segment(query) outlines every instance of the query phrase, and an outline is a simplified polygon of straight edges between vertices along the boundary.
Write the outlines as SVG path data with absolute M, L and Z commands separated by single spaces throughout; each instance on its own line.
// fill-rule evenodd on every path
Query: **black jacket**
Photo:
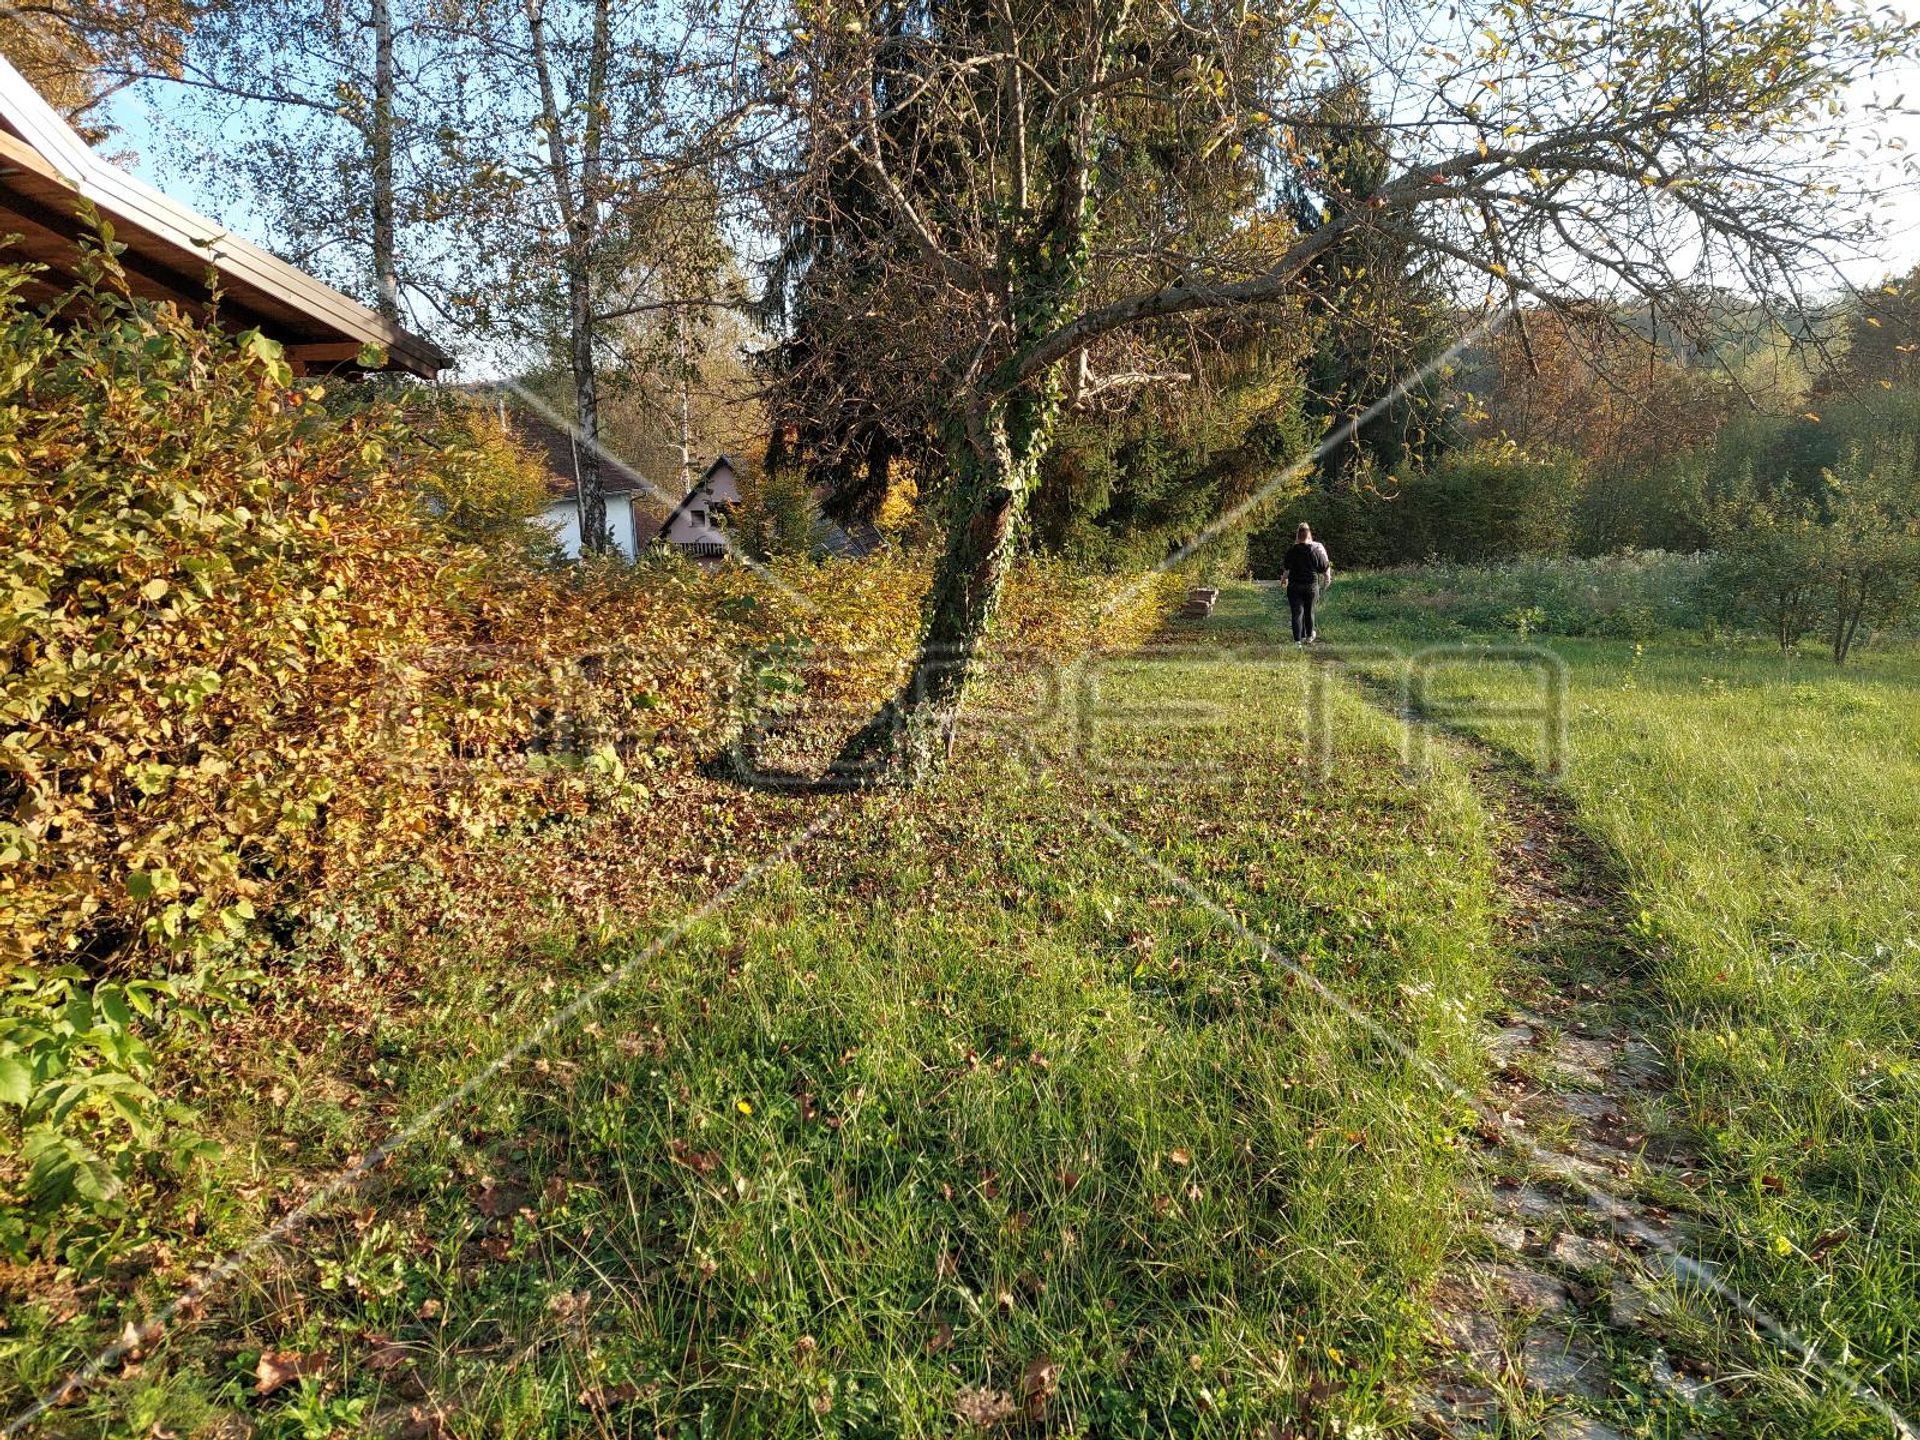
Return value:
M 1325 548 L 1316 541 L 1293 543 L 1284 554 L 1283 565 L 1289 589 L 1317 589 L 1321 578 L 1331 570 L 1330 561 Z

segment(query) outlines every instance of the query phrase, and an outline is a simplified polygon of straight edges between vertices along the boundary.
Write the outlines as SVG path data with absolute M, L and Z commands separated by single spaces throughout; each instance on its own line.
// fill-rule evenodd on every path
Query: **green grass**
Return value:
M 1668 632 L 1644 643 L 1557 639 L 1548 643 L 1568 669 L 1566 789 L 1582 823 L 1612 854 L 1630 892 L 1634 945 L 1649 961 L 1643 984 L 1661 1019 L 1657 1041 L 1674 1058 L 1682 1127 L 1706 1162 L 1698 1243 L 1736 1286 L 1909 1412 L 1920 1406 L 1920 892 L 1920 661 L 1906 645 L 1869 651 L 1841 670 L 1825 660 Z M 1543 753 L 1531 722 L 1474 717 L 1471 706 L 1534 701 L 1538 679 L 1517 665 L 1472 656 L 1434 670 L 1433 697 L 1470 729 L 1530 760 Z M 1775 1368 L 1763 1378 L 1775 1409 L 1765 1433 L 1885 1435 L 1885 1422 L 1835 1401 L 1821 1380 Z M 1415 605 L 1395 614 L 1392 577 L 1362 587 L 1364 623 L 1330 605 L 1325 630 L 1343 641 L 1419 643 L 1432 632 Z
M 1100 687 L 1116 711 L 1203 699 L 1220 708 L 1190 724 L 1116 722 L 1102 774 L 984 746 L 928 796 L 812 802 L 831 825 L 633 972 L 590 1022 L 476 1092 L 386 1171 L 119 1380 L 61 1412 L 68 1432 L 203 1431 L 242 1417 L 262 1436 L 401 1427 L 410 1407 L 439 1412 L 454 1435 L 946 1435 L 964 1413 L 1016 1409 L 1064 1433 L 1248 1435 L 1269 1424 L 1350 1427 L 1402 1417 L 1428 1324 L 1421 1294 L 1461 1242 L 1457 1183 L 1466 1119 L 1421 1067 L 1477 1079 L 1479 1018 L 1496 975 L 1487 820 L 1460 765 L 1410 781 L 1397 770 L 1398 726 L 1342 689 L 1333 699 L 1338 782 L 1319 777 L 1297 716 L 1310 670 L 1294 657 L 1240 664 L 1181 657 L 1108 666 Z M 560 935 L 490 959 L 445 954 L 405 1002 L 285 1063 L 300 1097 L 278 1111 L 234 1110 L 253 1129 L 223 1182 L 270 1188 L 368 1141 L 447 1091 L 571 991 L 636 956 L 673 915 L 667 908 L 587 945 Z M 26 1308 L 8 1346 L 15 1398 L 46 1383 L 113 1321 Z M 1313 995 L 1283 963 L 1154 872 L 1133 846 L 1178 872 L 1389 1030 L 1404 1051 Z M 260 1399 L 251 1376 L 261 1351 L 314 1357 L 324 1373 Z M 1206 762 L 1208 778 L 1130 780 L 1111 773 L 1117 762 Z M 380 1074 L 379 1104 L 346 1110 L 320 1097 Z M 1259 601 L 1242 593 L 1224 611 L 1257 626 Z M 230 1199 L 217 1228 L 238 1236 L 247 1207 Z
M 199 1105 L 230 1148 L 122 1244 L 124 1274 L 15 1276 L 0 1355 L 6 1399 L 24 1403 L 206 1258 L 246 1239 L 352 1154 L 408 1125 L 585 986 L 619 975 L 603 1005 L 440 1115 L 371 1181 L 51 1420 L 56 1434 L 953 1435 L 972 1423 L 1095 1436 L 1395 1433 L 1428 1360 L 1429 1287 L 1478 1240 L 1464 1211 L 1471 1121 L 1426 1068 L 1477 1087 L 1487 1014 L 1532 985 L 1496 924 L 1493 848 L 1502 833 L 1462 751 L 1442 745 L 1409 772 L 1403 727 L 1327 668 L 1278 646 L 1270 594 L 1235 586 L 1209 622 L 1175 626 L 1165 651 L 1098 667 L 1096 732 L 973 744 L 935 790 L 908 798 L 696 794 L 681 821 L 553 825 L 456 886 L 402 888 L 353 920 L 354 946 L 328 945 L 271 977 L 290 997 L 188 1054 Z M 1674 1138 L 1703 1158 L 1697 1185 L 1665 1187 L 1734 1284 L 1905 1407 L 1920 1399 L 1911 1354 L 1920 1312 L 1920 1121 L 1914 847 L 1920 832 L 1920 657 L 1872 650 L 1847 670 L 1666 632 L 1648 641 L 1554 640 L 1568 679 L 1566 794 L 1629 890 L 1621 926 L 1642 967 L 1616 978 L 1675 1065 Z M 1879 1436 L 1885 1426 L 1817 1375 L 1796 1372 L 1723 1306 L 1689 1300 L 1643 1326 L 1729 1381 L 1720 1418 L 1626 1389 L 1608 1418 L 1634 1435 Z M 1331 640 L 1417 648 L 1436 636 L 1430 605 L 1393 606 L 1395 580 L 1359 577 L 1336 588 L 1322 625 Z M 1492 660 L 1452 608 L 1431 698 L 1470 706 L 1538 698 L 1538 675 Z M 1461 723 L 1526 756 L 1538 725 L 1467 712 Z M 315 1373 L 262 1397 L 254 1375 L 262 1353 L 311 1361 Z M 739 875 L 740 889 L 680 933 L 668 928 Z M 1316 752 L 1307 715 L 1319 694 L 1332 751 Z M 1287 961 L 1333 987 L 1355 1014 L 1321 1000 Z

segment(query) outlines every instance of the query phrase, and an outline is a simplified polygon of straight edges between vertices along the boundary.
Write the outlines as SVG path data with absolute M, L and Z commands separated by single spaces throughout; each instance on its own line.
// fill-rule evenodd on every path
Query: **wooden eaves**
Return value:
M 155 300 L 170 300 L 204 320 L 213 305 L 209 274 L 218 272 L 218 322 L 230 329 L 256 328 L 282 343 L 298 371 L 356 367 L 363 345 L 374 344 L 386 353 L 385 368 L 432 379 L 451 362 L 438 347 L 164 195 L 98 156 L 2 56 L 0 59 L 0 237 L 13 236 L 0 255 L 38 262 L 49 270 L 26 291 L 31 300 L 55 299 L 75 276 L 79 240 L 86 230 L 76 206 L 90 201 L 126 249 L 120 260 L 134 293 Z

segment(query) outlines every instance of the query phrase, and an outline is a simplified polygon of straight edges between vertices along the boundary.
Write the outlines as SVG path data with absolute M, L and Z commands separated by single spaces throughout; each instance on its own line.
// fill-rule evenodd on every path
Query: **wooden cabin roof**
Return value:
M 41 263 L 51 271 L 26 289 L 29 299 L 50 300 L 62 292 L 75 273 L 78 237 L 85 231 L 75 209 L 82 200 L 91 202 L 127 251 L 119 258 L 135 295 L 175 302 L 200 319 L 209 314 L 209 269 L 220 277 L 220 322 L 239 328 L 256 328 L 285 345 L 295 367 L 321 369 L 353 363 L 366 343 L 380 346 L 389 357 L 386 367 L 431 379 L 451 361 L 438 347 L 155 190 L 97 155 L 4 58 L 0 56 L 0 234 L 19 235 L 0 254 Z

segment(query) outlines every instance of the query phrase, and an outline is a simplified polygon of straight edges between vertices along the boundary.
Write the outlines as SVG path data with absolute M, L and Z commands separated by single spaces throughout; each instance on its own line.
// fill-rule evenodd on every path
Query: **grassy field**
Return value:
M 638 856 L 612 819 L 532 832 L 450 896 L 410 879 L 285 960 L 286 1002 L 208 1037 L 192 1096 L 226 1145 L 190 1193 L 162 1202 L 110 1275 L 14 1277 L 0 1372 L 15 1410 L 176 1290 L 192 1268 L 280 1221 L 333 1172 L 384 1142 L 391 1157 L 163 1330 L 146 1335 L 42 1426 L 65 1435 L 1142 1435 L 1301 1436 L 1405 1433 L 1439 1346 L 1433 1297 L 1486 1246 L 1476 1214 L 1476 1118 L 1447 1088 L 1490 1085 L 1483 1036 L 1516 996 L 1540 988 L 1504 923 L 1496 847 L 1518 843 L 1487 767 L 1539 757 L 1542 676 L 1565 667 L 1565 796 L 1627 895 L 1622 941 L 1642 967 L 1618 981 L 1673 1075 L 1662 1143 L 1698 1156 L 1698 1173 L 1667 1196 L 1732 1284 L 1900 1406 L 1920 1400 L 1920 1120 L 1914 846 L 1920 834 L 1920 656 L 1870 650 L 1845 671 L 1665 629 L 1649 640 L 1559 639 L 1530 667 L 1495 656 L 1519 634 L 1458 619 L 1461 574 L 1398 604 L 1393 577 L 1342 582 L 1325 614 L 1326 652 L 1379 681 L 1431 644 L 1427 700 L 1498 749 L 1436 744 L 1410 770 L 1406 727 L 1346 674 L 1280 646 L 1272 593 L 1231 587 L 1212 620 L 1176 627 L 1166 648 L 1061 679 L 1054 703 L 1002 688 L 999 723 L 930 794 L 789 796 L 687 780 L 647 801 L 685 809 L 669 848 Z M 1590 1409 L 1632 1436 L 1881 1436 L 1887 1425 L 1820 1375 L 1797 1368 L 1723 1305 L 1692 1300 L 1659 1320 L 1713 1371 L 1697 1404 L 1621 1384 Z M 1572 1435 L 1536 1397 L 1494 1420 L 1502 1436 Z
M 1825 659 L 1668 631 L 1645 641 L 1551 638 L 1543 642 L 1565 667 L 1566 792 L 1629 886 L 1635 949 L 1649 960 L 1645 981 L 1674 1070 L 1679 1127 L 1706 1163 L 1697 1195 L 1699 1250 L 1725 1267 L 1732 1284 L 1910 1412 L 1920 1400 L 1920 963 L 1920 661 L 1908 645 L 1867 651 L 1841 670 Z M 1516 645 L 1515 630 L 1475 632 L 1446 618 L 1457 607 L 1419 581 L 1420 599 L 1398 604 L 1399 577 L 1367 577 L 1328 607 L 1326 630 L 1335 640 L 1419 649 L 1444 633 L 1446 648 L 1429 652 L 1430 700 L 1458 724 L 1531 762 L 1547 756 L 1536 720 L 1494 718 L 1493 707 L 1532 710 L 1544 694 L 1539 669 L 1494 657 L 1482 644 Z M 1822 1409 L 1823 1381 L 1776 1369 L 1765 1378 L 1782 1408 L 1778 1434 L 1888 1434 L 1887 1424 L 1845 1404 Z M 1371 657 L 1361 663 L 1384 674 L 1391 662 Z
M 788 802 L 749 850 L 766 858 L 725 902 L 653 951 L 669 907 L 585 943 L 562 929 L 486 959 L 450 947 L 374 1019 L 301 1044 L 229 1096 L 234 1149 L 207 1197 L 197 1249 L 210 1251 L 290 1203 L 275 1198 L 429 1108 L 576 989 L 631 964 L 598 1009 L 448 1109 L 382 1171 L 106 1384 L 54 1415 L 64 1433 L 252 1433 L 933 1435 L 1020 1425 L 1098 1435 L 1353 1433 L 1400 1418 L 1429 1333 L 1423 1294 L 1462 1239 L 1456 1181 L 1466 1112 L 1432 1083 L 1429 1064 L 1473 1085 L 1481 1069 L 1477 1021 L 1495 979 L 1486 819 L 1460 765 L 1408 782 L 1393 764 L 1399 726 L 1344 690 L 1333 697 L 1338 792 L 1318 776 L 1298 718 L 1306 661 L 1172 655 L 1108 668 L 1100 692 L 1115 715 L 1096 767 L 1003 745 L 980 748 L 930 796 Z M 30 1306 L 7 1338 L 13 1400 L 51 1384 L 101 1336 L 102 1317 Z M 1393 1043 L 1300 984 L 1297 963 L 1383 1026 Z M 774 839 L 822 816 L 824 826 L 782 857 Z M 1203 761 L 1184 783 L 1130 770 Z M 1190 879 L 1224 909 L 1198 903 L 1153 864 Z M 161 1263 L 143 1284 L 158 1299 L 179 1266 Z

